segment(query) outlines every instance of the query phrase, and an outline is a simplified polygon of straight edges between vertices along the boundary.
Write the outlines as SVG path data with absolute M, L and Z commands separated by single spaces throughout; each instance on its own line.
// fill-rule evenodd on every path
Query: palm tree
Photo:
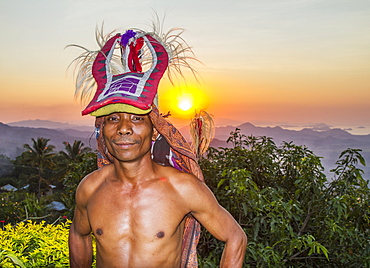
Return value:
M 62 142 L 64 143 L 66 152 L 62 151 L 58 152 L 69 162 L 81 162 L 82 160 L 82 156 L 87 153 L 91 151 L 91 148 L 87 147 L 84 147 L 84 144 L 80 141 L 76 141 L 76 139 L 71 147 L 71 144 L 68 142 Z
M 76 141 L 76 139 L 72 145 L 68 142 L 62 142 L 65 146 L 65 151 L 60 151 L 57 158 L 58 168 L 57 172 L 55 175 L 60 178 L 61 178 L 70 170 L 71 166 L 71 164 L 75 163 L 79 163 L 83 161 L 83 157 L 88 153 L 92 151 L 90 147 L 84 147 L 84 144 L 80 141 Z
M 40 196 L 40 191 L 43 171 L 47 168 L 52 168 L 54 165 L 52 159 L 54 156 L 53 149 L 54 151 L 55 146 L 51 145 L 47 145 L 50 139 L 39 137 L 36 141 L 33 137 L 32 140 L 33 143 L 31 147 L 29 144 L 23 144 L 26 151 L 24 154 L 24 161 L 32 166 L 37 168 L 38 170 L 39 183 L 38 184 L 38 196 Z

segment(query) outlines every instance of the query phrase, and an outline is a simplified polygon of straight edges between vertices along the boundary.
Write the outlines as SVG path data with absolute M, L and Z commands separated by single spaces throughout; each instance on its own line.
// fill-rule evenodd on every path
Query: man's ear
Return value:
M 152 141 L 155 141 L 157 138 L 159 134 L 159 133 L 155 127 L 153 127 L 153 130 Z

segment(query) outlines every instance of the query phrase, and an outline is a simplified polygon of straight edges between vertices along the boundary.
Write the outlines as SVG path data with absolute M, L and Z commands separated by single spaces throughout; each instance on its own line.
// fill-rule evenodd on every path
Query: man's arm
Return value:
M 243 230 L 230 213 L 220 206 L 213 194 L 205 184 L 194 178 L 189 180 L 188 181 L 181 191 L 187 205 L 191 211 L 193 216 L 216 238 L 226 243 L 219 266 L 224 268 L 229 267 L 235 268 L 242 267 L 244 259 L 247 243 L 247 237 Z
M 69 250 L 70 268 L 90 268 L 92 263 L 92 247 L 91 228 L 89 223 L 85 206 L 83 205 L 85 199 L 81 189 L 80 190 L 81 184 L 76 191 L 76 206 L 74 214 L 73 222 L 70 227 L 69 238 Z

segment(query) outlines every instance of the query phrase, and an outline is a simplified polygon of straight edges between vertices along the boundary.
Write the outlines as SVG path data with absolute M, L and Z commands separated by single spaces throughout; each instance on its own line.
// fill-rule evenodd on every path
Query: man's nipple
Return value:
M 166 234 L 162 231 L 161 231 L 156 234 L 157 238 L 163 238 L 165 235 Z
M 103 230 L 99 228 L 96 230 L 96 234 L 100 236 L 103 234 Z

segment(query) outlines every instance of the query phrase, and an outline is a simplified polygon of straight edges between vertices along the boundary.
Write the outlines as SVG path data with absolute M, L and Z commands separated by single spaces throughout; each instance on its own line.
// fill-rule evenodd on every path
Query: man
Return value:
M 220 265 L 222 267 L 242 267 L 247 240 L 242 229 L 228 212 L 220 206 L 207 186 L 194 175 L 180 171 L 186 171 L 186 161 L 180 159 L 188 148 L 183 140 L 172 142 L 170 135 L 177 132 L 172 129 L 166 132 L 164 125 L 168 123 L 160 116 L 153 103 L 159 81 L 167 67 L 169 60 L 167 50 L 158 39 L 147 33 L 128 31 L 124 34 L 115 36 L 108 40 L 96 57 L 91 69 L 98 86 L 95 96 L 83 113 L 97 116 L 99 152 L 111 163 L 88 175 L 81 181 L 76 192 L 76 206 L 74 218 L 70 230 L 69 242 L 71 267 L 91 267 L 92 259 L 91 232 L 96 238 L 96 267 L 197 267 L 187 259 L 194 258 L 195 253 L 183 246 L 188 242 L 184 238 L 190 229 L 196 231 L 191 224 L 196 219 L 212 234 L 218 239 L 226 242 Z M 158 165 L 153 159 L 151 151 L 152 145 L 160 133 L 166 138 L 172 149 L 176 150 L 174 158 L 174 167 Z M 113 75 L 108 65 L 117 42 L 127 52 L 122 57 L 128 59 L 128 71 L 122 74 Z M 144 43 L 152 55 L 152 66 L 146 72 L 142 71 L 139 60 Z M 187 165 L 190 171 L 194 170 L 194 161 L 188 159 Z M 175 148 L 177 142 L 182 149 Z

